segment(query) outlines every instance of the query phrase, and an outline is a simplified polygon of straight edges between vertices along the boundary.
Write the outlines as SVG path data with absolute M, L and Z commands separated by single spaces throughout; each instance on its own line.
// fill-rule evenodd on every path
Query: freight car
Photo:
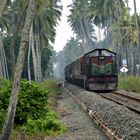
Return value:
M 117 87 L 118 81 L 117 68 L 117 64 L 116 53 L 106 49 L 96 49 L 87 53 L 83 56 L 77 60 L 65 67 L 65 80 L 69 82 L 83 87 L 90 90 L 100 91 L 109 90 L 115 90 Z

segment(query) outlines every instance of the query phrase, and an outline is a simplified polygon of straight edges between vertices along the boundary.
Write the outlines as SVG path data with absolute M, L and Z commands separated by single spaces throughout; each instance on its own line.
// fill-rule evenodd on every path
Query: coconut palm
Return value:
M 30 0 L 28 6 L 26 17 L 22 33 L 22 37 L 20 47 L 19 53 L 16 66 L 15 69 L 13 84 L 12 91 L 11 90 L 11 95 L 9 104 L 7 116 L 5 122 L 3 129 L 3 132 L 1 136 L 1 140 L 9 140 L 10 135 L 14 120 L 16 108 L 18 95 L 20 86 L 20 80 L 22 72 L 25 56 L 26 49 L 28 45 L 28 41 L 29 33 L 32 21 L 33 20 L 36 8 L 36 4 L 34 0 Z
M 136 0 L 133 0 L 134 4 L 134 10 L 136 21 L 136 26 L 138 38 L 137 44 L 138 48 L 139 55 L 137 56 L 139 56 L 138 59 L 138 63 L 140 66 L 140 33 L 139 28 L 138 17 L 136 5 Z M 140 73 L 139 72 L 139 74 L 140 74 Z
M 25 59 L 25 55 L 27 48 L 29 44 L 29 36 L 30 32 L 36 13 L 38 10 L 39 9 L 43 8 L 42 6 L 51 4 L 55 1 L 43 0 L 45 1 L 39 0 L 32 0 L 28 1 L 25 2 L 28 2 L 28 7 L 26 13 L 25 22 L 24 20 L 23 28 L 21 34 L 21 40 L 19 52 L 16 65 L 15 68 L 13 83 L 10 100 L 8 110 L 7 116 L 5 122 L 3 129 L 2 135 L 1 136 L 1 140 L 7 140 L 9 139 L 11 130 L 13 125 L 15 114 L 18 97 L 20 86 L 20 81 L 23 68 L 24 61 Z M 42 32 L 45 31 L 43 28 Z M 51 24 L 51 22 L 47 22 L 50 24 Z M 50 27 L 52 27 L 51 25 Z M 39 41 L 38 43 L 40 43 Z M 38 37 L 37 38 L 38 40 Z
M 33 21 L 33 26 L 32 35 L 31 37 L 35 38 L 31 40 L 33 41 L 32 44 L 33 44 L 32 49 L 33 58 L 34 58 L 33 62 L 34 66 L 34 71 L 35 79 L 36 81 L 40 81 L 42 80 L 41 59 L 41 51 L 42 47 L 48 46 L 48 42 L 51 41 L 52 43 L 54 42 L 55 34 L 55 28 L 57 24 L 58 19 L 60 20 L 61 11 L 60 13 L 61 7 L 57 5 L 57 0 L 55 1 L 53 1 L 47 5 L 43 5 L 44 8 L 38 9 L 38 10 L 35 15 L 35 17 Z
M 90 50 L 92 46 L 92 44 L 95 40 L 96 39 L 95 36 L 94 25 L 92 24 L 93 22 L 91 19 L 91 18 L 88 13 L 89 13 L 89 11 L 90 1 L 78 0 L 73 1 L 73 4 L 68 7 L 72 8 L 70 10 L 71 13 L 68 18 L 68 22 L 69 22 L 72 28 L 72 29 L 76 34 L 78 38 L 82 40 L 84 48 L 84 52 L 86 52 Z

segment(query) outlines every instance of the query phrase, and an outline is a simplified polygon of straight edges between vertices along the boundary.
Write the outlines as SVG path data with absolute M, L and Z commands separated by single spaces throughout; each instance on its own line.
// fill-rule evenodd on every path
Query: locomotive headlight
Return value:
M 102 60 L 104 59 L 104 56 L 100 56 L 99 59 Z

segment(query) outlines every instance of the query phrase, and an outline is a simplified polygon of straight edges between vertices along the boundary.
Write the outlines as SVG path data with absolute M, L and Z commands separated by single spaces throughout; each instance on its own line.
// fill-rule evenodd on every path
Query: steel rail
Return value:
M 102 97 L 114 102 L 115 102 L 122 105 L 135 112 L 139 114 L 140 114 L 140 98 L 139 98 L 129 95 L 124 94 L 118 91 L 113 91 L 113 92 L 109 94 L 103 93 L 99 93 L 100 97 L 101 95 Z M 117 96 L 115 97 L 120 98 L 120 100 L 112 98 L 113 95 L 116 95 L 113 97 Z

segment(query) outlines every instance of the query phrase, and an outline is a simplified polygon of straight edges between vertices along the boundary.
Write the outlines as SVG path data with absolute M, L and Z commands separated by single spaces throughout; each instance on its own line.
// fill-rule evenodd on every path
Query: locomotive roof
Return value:
M 81 58 L 95 51 L 98 51 L 105 50 L 116 55 L 117 53 L 114 52 L 104 48 L 98 48 L 96 49 L 95 49 L 83 55 L 78 59 L 77 59 L 71 63 L 66 66 L 65 68 L 70 66 L 73 62 L 77 61 Z
M 91 52 L 98 51 L 105 50 L 111 53 L 116 54 L 116 53 L 107 49 L 103 48 L 99 48 L 95 49 L 83 55 L 86 56 L 88 54 L 93 53 Z

